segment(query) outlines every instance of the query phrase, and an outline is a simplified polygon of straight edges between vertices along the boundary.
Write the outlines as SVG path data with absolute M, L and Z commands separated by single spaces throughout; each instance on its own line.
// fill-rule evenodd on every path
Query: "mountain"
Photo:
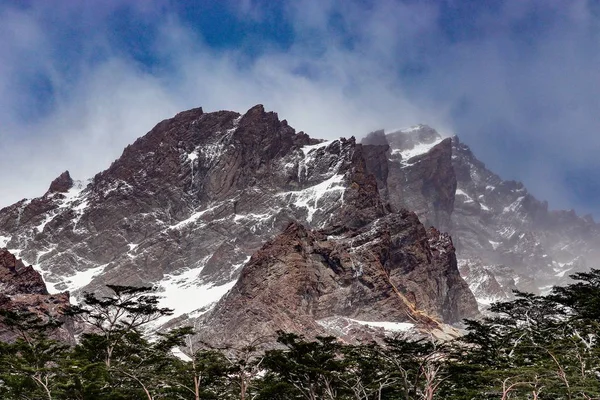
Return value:
M 292 329 L 308 335 L 369 336 L 373 329 L 404 329 L 411 326 L 443 332 L 446 324 L 477 315 L 476 295 L 480 305 L 512 296 L 511 289 L 542 291 L 563 280 L 568 272 L 590 267 L 598 251 L 598 224 L 573 212 L 551 211 L 516 182 L 505 182 L 486 168 L 457 137 L 443 139 L 434 129 L 424 125 L 391 132 L 375 131 L 358 143 L 354 138 L 322 142 L 294 129 L 258 104 L 244 114 L 228 111 L 205 113 L 199 108 L 186 111 L 156 125 L 151 131 L 126 148 L 121 156 L 107 169 L 86 182 L 74 181 L 67 171 L 56 178 L 42 197 L 22 201 L 0 210 L 0 244 L 41 272 L 50 292 L 69 291 L 76 302 L 84 291 L 102 292 L 106 284 L 155 285 L 164 298 L 164 305 L 176 309 L 173 318 L 159 321 L 158 326 L 181 325 L 191 318 L 207 338 L 218 341 L 226 337 L 271 334 L 278 329 Z
M 451 233 L 456 247 L 460 271 L 482 306 L 500 300 L 511 298 L 513 289 L 546 294 L 552 286 L 567 283 L 568 274 L 593 268 L 600 251 L 600 227 L 590 216 L 580 217 L 573 211 L 549 211 L 547 202 L 541 202 L 531 195 L 521 183 L 503 180 L 487 168 L 458 137 L 444 139 L 430 127 L 420 125 L 409 129 L 386 133 L 379 131 L 367 136 L 362 143 L 390 144 L 390 164 L 387 180 L 403 186 L 402 197 L 387 196 L 392 205 L 414 210 L 425 224 L 440 227 Z M 401 160 L 394 159 L 401 154 Z
M 136 285 L 154 284 L 165 298 L 163 304 L 176 309 L 173 320 L 161 320 L 159 325 L 183 323 L 187 318 L 203 317 L 214 326 L 222 326 L 228 315 L 218 318 L 212 306 L 233 287 L 223 304 L 244 304 L 248 309 L 262 306 L 235 298 L 248 281 L 266 283 L 273 265 L 261 256 L 288 234 L 290 223 L 312 239 L 298 244 L 307 259 L 293 259 L 297 246 L 278 247 L 277 253 L 297 261 L 307 286 L 313 285 L 314 277 L 331 270 L 329 283 L 311 295 L 319 305 L 321 295 L 336 293 L 318 313 L 305 309 L 295 316 L 315 319 L 357 316 L 366 320 L 397 323 L 410 321 L 419 313 L 430 316 L 431 325 L 458 321 L 477 312 L 475 300 L 459 274 L 450 238 L 445 245 L 436 245 L 436 233 L 429 236 L 415 215 L 391 206 L 386 197 L 400 196 L 398 185 L 379 190 L 379 183 L 388 172 L 387 145 L 361 145 L 352 138 L 323 142 L 295 130 L 259 105 L 242 114 L 228 111 L 204 113 L 202 109 L 188 110 L 162 122 L 127 148 L 111 166 L 87 182 L 75 182 L 66 171 L 57 178 L 42 197 L 19 202 L 0 211 L 0 247 L 6 247 L 41 271 L 51 291 L 71 291 L 76 301 L 84 291 L 102 292 L 105 284 Z M 451 197 L 454 186 L 436 177 L 425 185 L 432 196 Z M 272 289 L 284 293 L 313 290 L 294 280 L 274 280 Z M 369 293 L 368 310 L 359 311 L 348 305 Z M 448 204 L 434 205 L 430 214 L 444 222 Z M 358 260 L 362 260 L 364 275 L 354 280 L 348 276 Z M 448 151 L 430 157 L 439 158 L 452 159 Z M 340 254 L 327 256 L 337 246 Z

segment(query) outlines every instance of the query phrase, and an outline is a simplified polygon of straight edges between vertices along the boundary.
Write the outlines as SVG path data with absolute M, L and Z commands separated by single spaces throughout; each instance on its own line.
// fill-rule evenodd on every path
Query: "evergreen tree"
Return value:
M 27 311 L 2 311 L 0 314 L 1 322 L 16 335 L 16 340 L 11 343 L 0 342 L 0 391 L 3 399 L 31 398 L 46 399 L 50 400 L 55 399 L 60 395 L 61 389 L 67 378 L 61 365 L 61 361 L 70 348 L 67 344 L 48 338 L 48 333 L 56 330 L 62 324 L 48 315 L 40 315 Z
M 263 383 L 260 398 L 266 398 L 264 393 L 273 393 L 273 385 L 281 391 L 285 390 L 286 398 L 291 399 L 305 399 L 309 400 L 324 399 L 337 399 L 344 391 L 342 376 L 345 366 L 343 360 L 339 356 L 341 348 L 334 337 L 319 337 L 317 341 L 307 342 L 300 336 L 294 334 L 279 332 L 278 342 L 284 346 L 286 350 L 271 350 L 266 353 L 262 364 L 267 371 L 267 376 Z

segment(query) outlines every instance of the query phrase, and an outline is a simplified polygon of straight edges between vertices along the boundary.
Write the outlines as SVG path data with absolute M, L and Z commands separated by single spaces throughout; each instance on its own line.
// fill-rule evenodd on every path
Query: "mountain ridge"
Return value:
M 442 137 L 424 124 L 406 132 L 376 133 L 359 145 L 354 138 L 322 141 L 296 131 L 274 113 L 257 104 L 243 115 L 232 111 L 205 112 L 200 108 L 185 111 L 159 123 L 147 134 L 125 148 L 122 155 L 106 170 L 97 174 L 87 185 L 73 181 L 68 173 L 64 173 L 51 184 L 49 191 L 40 198 L 21 201 L 0 211 L 0 246 L 7 247 L 41 271 L 54 290 L 72 290 L 76 299 L 82 290 L 101 291 L 104 284 L 114 283 L 135 285 L 153 283 L 166 298 L 164 305 L 177 309 L 174 319 L 177 323 L 214 313 L 214 306 L 235 285 L 240 274 L 266 242 L 275 239 L 293 220 L 314 232 L 338 226 L 330 235 L 358 230 L 376 220 L 410 209 L 427 225 L 433 225 L 456 236 L 453 244 L 438 254 L 454 254 L 454 245 L 460 258 L 428 265 L 434 270 L 441 265 L 454 271 L 467 260 L 461 253 L 483 248 L 470 243 L 469 229 L 487 232 L 461 193 L 476 195 L 479 183 L 470 185 L 461 168 L 480 168 L 456 139 Z M 474 299 L 468 299 L 464 310 L 447 319 L 453 321 L 473 314 Z M 465 277 L 473 283 L 477 268 L 471 267 Z M 455 217 L 469 213 L 468 225 Z M 438 293 L 429 299 L 435 303 L 444 297 Z M 457 293 L 469 292 L 459 281 Z M 483 266 L 491 266 L 492 257 L 482 260 Z

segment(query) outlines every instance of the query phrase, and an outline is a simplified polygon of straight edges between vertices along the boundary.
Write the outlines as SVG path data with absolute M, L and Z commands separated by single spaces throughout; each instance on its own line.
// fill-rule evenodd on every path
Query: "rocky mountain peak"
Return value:
M 441 322 L 456 322 L 465 317 L 477 315 L 477 309 L 473 296 L 458 274 L 452 243 L 448 236 L 434 230 L 427 232 L 414 213 L 402 211 L 382 216 L 361 227 L 332 235 L 329 230 L 311 230 L 298 223 L 290 223 L 283 232 L 267 243 L 251 257 L 231 291 L 204 318 L 204 327 L 199 334 L 204 340 L 216 344 L 249 342 L 258 337 L 273 337 L 277 330 L 298 332 L 310 337 L 329 334 L 340 335 L 331 321 L 351 323 L 373 321 L 404 322 L 418 330 L 434 331 L 443 329 Z M 357 337 L 345 336 L 346 340 L 354 341 Z
M 384 130 L 383 129 L 371 132 L 364 137 L 361 141 L 362 144 L 367 145 L 375 145 L 388 146 L 389 144 Z
M 73 187 L 74 182 L 70 175 L 69 171 L 66 171 L 61 174 L 54 180 L 52 181 L 48 190 L 48 193 L 64 193 Z

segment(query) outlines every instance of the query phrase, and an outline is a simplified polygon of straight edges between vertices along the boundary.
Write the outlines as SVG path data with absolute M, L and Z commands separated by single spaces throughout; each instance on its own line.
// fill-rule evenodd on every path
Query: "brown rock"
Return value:
M 73 321 L 64 316 L 64 311 L 69 305 L 69 293 L 49 294 L 41 276 L 32 266 L 26 266 L 7 250 L 0 249 L 0 310 L 11 311 L 23 311 L 32 312 L 45 319 L 51 317 L 59 319 L 65 324 L 61 327 L 49 333 L 52 337 L 67 341 L 73 342 Z M 10 341 L 16 338 L 18 333 L 11 330 L 0 321 L 0 341 Z
M 50 193 L 62 193 L 66 192 L 73 187 L 74 182 L 69 173 L 69 171 L 65 171 L 54 180 L 51 184 L 48 191 Z
M 403 211 L 399 214 L 389 214 L 359 228 L 334 237 L 323 231 L 312 231 L 297 223 L 291 223 L 283 233 L 262 247 L 245 266 L 237 283 L 227 296 L 221 300 L 207 317 L 201 335 L 204 340 L 221 344 L 244 343 L 259 337 L 274 337 L 276 330 L 300 333 L 310 337 L 327 333 L 318 321 L 338 316 L 370 321 L 411 322 L 423 329 L 438 329 L 442 321 L 455 322 L 478 313 L 475 299 L 458 273 L 453 247 L 449 236 L 432 232 L 430 238 L 414 213 Z

